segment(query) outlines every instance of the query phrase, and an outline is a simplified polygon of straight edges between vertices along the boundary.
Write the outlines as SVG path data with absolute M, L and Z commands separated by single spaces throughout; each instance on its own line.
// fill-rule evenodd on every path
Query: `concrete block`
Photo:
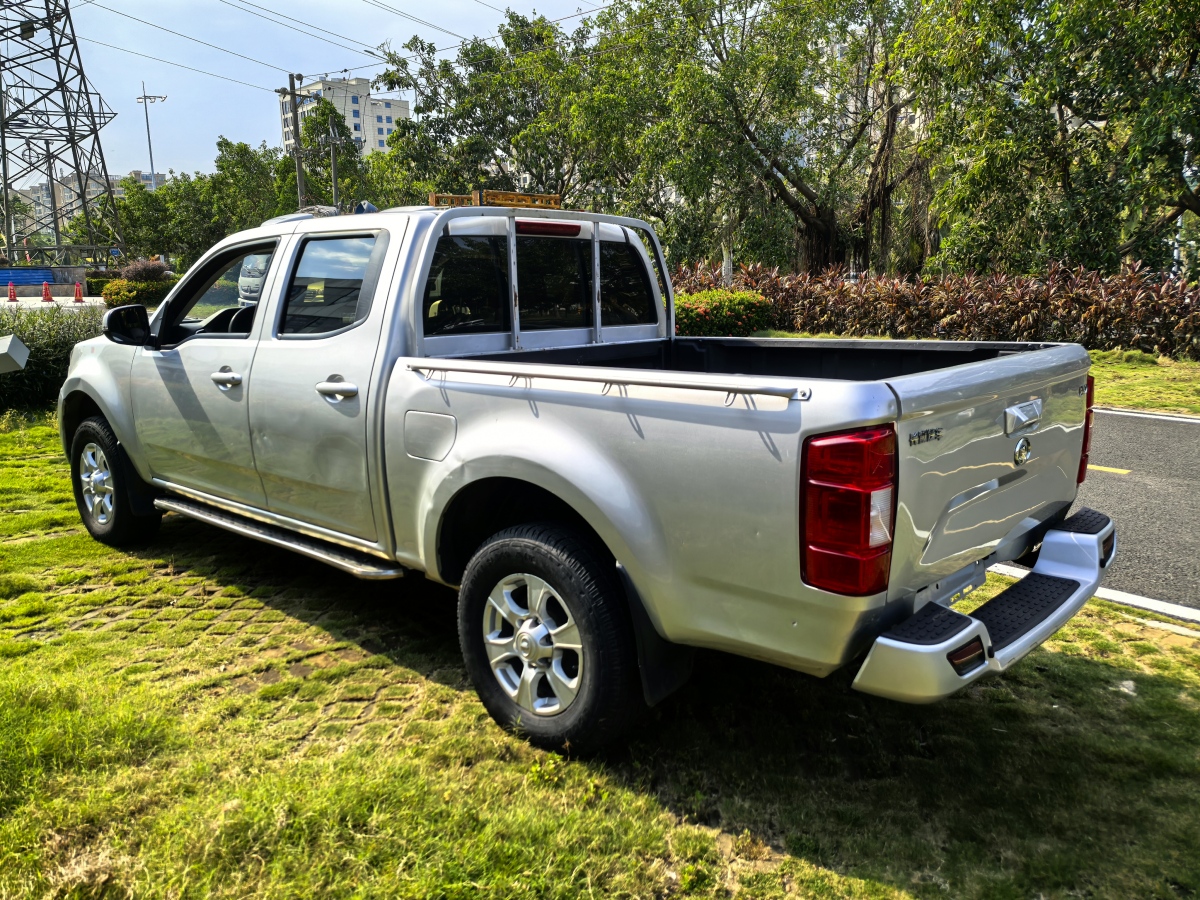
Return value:
M 0 336 L 0 374 L 23 369 L 28 359 L 29 353 L 28 349 L 19 338 L 14 335 Z

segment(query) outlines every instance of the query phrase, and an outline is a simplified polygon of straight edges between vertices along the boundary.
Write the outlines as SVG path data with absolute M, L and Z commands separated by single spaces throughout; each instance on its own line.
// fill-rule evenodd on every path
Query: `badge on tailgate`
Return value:
M 1010 407 L 1005 410 L 1005 433 L 1009 436 L 1035 430 L 1039 425 L 1043 402 L 1039 397 Z

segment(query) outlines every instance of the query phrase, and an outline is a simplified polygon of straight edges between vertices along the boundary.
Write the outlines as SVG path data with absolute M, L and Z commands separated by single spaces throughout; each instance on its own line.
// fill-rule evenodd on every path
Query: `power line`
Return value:
M 403 11 L 390 6 L 378 0 L 363 0 L 364 3 L 425 26 L 465 41 L 470 39 Z
M 228 49 L 168 28 L 121 11 L 103 5 L 95 0 L 91 0 L 91 5 L 129 19 L 199 44 L 256 64 L 285 73 L 289 72 L 289 70 L 236 52 Z
M 314 30 L 352 43 L 357 43 L 356 39 L 348 37 L 294 18 L 259 5 L 248 0 L 240 0 L 237 4 L 224 0 L 219 1 L 241 11 L 305 35 L 360 54 L 378 57 L 374 50 L 357 48 L 341 44 L 305 30 L 278 20 L 272 16 L 296 22 Z M 269 14 L 265 15 L 244 7 L 249 6 Z M 357 68 L 365 68 L 369 66 L 361 66 Z
M 274 94 L 275 90 L 243 81 L 237 79 L 188 66 L 179 63 L 130 50 L 126 48 L 114 45 L 101 41 L 77 35 L 77 39 L 102 46 L 154 61 L 234 83 Z

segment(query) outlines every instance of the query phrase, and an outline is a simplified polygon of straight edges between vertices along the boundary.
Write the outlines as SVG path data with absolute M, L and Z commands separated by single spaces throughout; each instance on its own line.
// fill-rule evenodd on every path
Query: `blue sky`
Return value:
M 143 108 L 136 101 L 143 80 L 150 95 L 167 95 L 167 101 L 150 106 L 156 171 L 211 171 L 217 137 L 275 146 L 281 142 L 275 88 L 286 86 L 288 69 L 308 76 L 337 75 L 346 67 L 367 78 L 383 70 L 363 50 L 388 40 L 397 48 L 415 33 L 443 48 L 459 42 L 457 38 L 406 19 L 377 5 L 375 0 L 342 0 L 338 3 L 303 0 L 247 0 L 258 7 L 346 37 L 349 41 L 325 35 L 333 43 L 307 36 L 232 7 L 237 0 L 159 0 L 79 0 L 71 9 L 87 77 L 118 115 L 101 133 L 110 175 L 149 169 Z M 504 16 L 490 6 L 504 8 L 503 0 L 448 0 L 420 4 L 407 0 L 378 0 L 379 4 L 402 10 L 459 35 L 492 35 Z M 596 5 L 578 0 L 539 0 L 536 11 L 555 19 Z M 243 55 L 244 59 L 204 46 L 119 15 L 113 9 Z M 228 82 L 126 53 L 117 47 L 222 75 L 257 87 Z M 536 10 L 530 0 L 512 0 L 511 7 L 524 15 Z M 569 27 L 579 21 L 575 17 L 562 24 Z

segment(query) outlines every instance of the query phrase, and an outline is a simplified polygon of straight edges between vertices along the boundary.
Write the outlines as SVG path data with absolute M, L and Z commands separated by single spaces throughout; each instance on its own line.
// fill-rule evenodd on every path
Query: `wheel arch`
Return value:
M 653 706 L 675 691 L 691 676 L 693 649 L 668 642 L 657 626 L 642 593 L 636 586 L 623 556 L 577 508 L 544 486 L 512 476 L 490 476 L 467 483 L 451 497 L 438 520 L 435 556 L 439 579 L 457 585 L 475 551 L 488 537 L 510 526 L 535 522 L 548 522 L 563 525 L 593 544 L 616 570 L 617 582 L 626 602 L 636 646 L 640 679 L 646 704 Z M 606 531 L 614 525 L 605 517 L 600 524 Z
M 102 416 L 111 423 L 105 411 L 93 396 L 83 389 L 75 389 L 63 397 L 59 410 L 59 427 L 61 440 L 65 454 L 69 454 L 71 441 L 80 424 L 86 419 L 95 416 Z

